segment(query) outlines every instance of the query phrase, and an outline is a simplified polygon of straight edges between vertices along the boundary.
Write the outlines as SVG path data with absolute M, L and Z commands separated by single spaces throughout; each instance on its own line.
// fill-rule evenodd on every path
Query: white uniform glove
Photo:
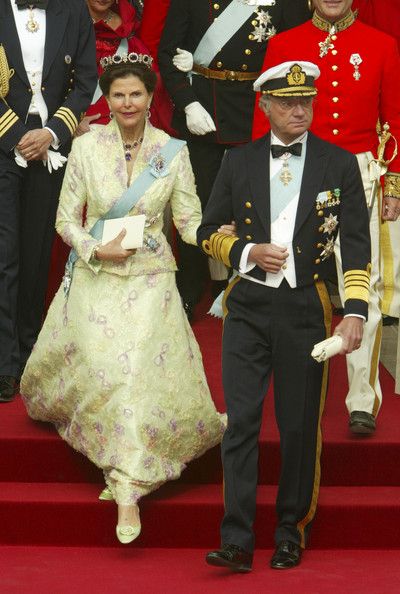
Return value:
M 45 160 L 42 161 L 44 166 L 48 165 L 47 166 L 49 173 L 62 167 L 67 160 L 67 157 L 61 155 L 61 153 L 49 150 L 47 152 L 47 161 Z
M 68 158 L 57 152 L 48 149 L 47 154 L 47 159 L 42 161 L 43 165 L 47 166 L 49 173 L 63 166 L 67 159 Z M 22 156 L 18 149 L 14 149 L 15 156 L 15 160 L 18 166 L 25 168 L 28 166 L 27 160 Z
M 311 355 L 317 362 L 322 362 L 336 355 L 341 351 L 343 344 L 343 338 L 339 335 L 334 335 L 329 338 L 322 341 L 314 345 L 314 348 Z
M 210 132 L 217 131 L 213 120 L 209 114 L 202 106 L 199 102 L 196 101 L 189 104 L 185 107 L 186 119 L 186 123 L 189 130 L 192 134 L 199 135 L 204 135 Z
M 27 167 L 27 162 L 25 158 L 23 157 L 22 156 L 18 149 L 15 148 L 14 150 L 15 158 L 15 162 L 16 162 L 18 166 L 25 168 Z
M 174 66 L 178 69 L 183 72 L 188 72 L 192 70 L 193 66 L 193 54 L 188 51 L 177 48 L 177 52 L 174 56 L 172 60 Z

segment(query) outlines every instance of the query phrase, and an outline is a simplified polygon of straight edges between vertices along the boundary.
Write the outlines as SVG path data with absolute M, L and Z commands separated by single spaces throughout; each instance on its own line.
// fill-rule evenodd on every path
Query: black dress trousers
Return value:
M 224 324 L 223 345 L 223 383 L 229 423 L 222 442 L 222 457 L 224 470 L 225 512 L 221 528 L 222 543 L 233 543 L 250 552 L 254 549 L 253 521 L 255 516 L 258 461 L 258 441 L 264 401 L 272 373 L 274 378 L 275 414 L 280 435 L 281 457 L 281 471 L 276 505 L 278 520 L 275 536 L 276 543 L 287 539 L 304 547 L 315 509 L 318 494 L 320 473 L 319 459 L 321 446 L 320 421 L 325 399 L 328 365 L 315 362 L 310 355 L 313 345 L 327 337 L 330 326 L 330 306 L 328 293 L 323 283 L 291 289 L 285 280 L 277 289 L 242 279 L 235 279 L 228 288 L 226 301 L 227 313 Z
M 19 378 L 36 339 L 41 326 L 49 269 L 55 219 L 64 170 L 60 169 L 50 174 L 41 161 L 30 161 L 27 168 L 18 167 L 14 159 L 14 152 L 7 154 L 0 150 L 0 338 L 0 375 L 9 375 Z M 28 129 L 41 127 L 40 119 L 36 116 L 29 116 L 27 124 Z

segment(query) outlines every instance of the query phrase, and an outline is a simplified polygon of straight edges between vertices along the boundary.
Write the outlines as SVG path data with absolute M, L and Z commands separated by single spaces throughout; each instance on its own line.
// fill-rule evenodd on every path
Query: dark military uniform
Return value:
M 40 116 L 28 114 L 34 90 L 30 85 L 24 64 L 20 41 L 10 0 L 0 0 L 0 41 L 4 47 L 10 69 L 14 70 L 8 95 L 0 104 L 0 366 L 0 374 L 18 378 L 37 336 L 41 322 L 58 198 L 64 170 L 60 169 L 50 174 L 41 161 L 29 161 L 26 170 L 15 163 L 13 149 L 29 129 L 43 128 Z M 49 0 L 46 12 L 46 31 L 41 92 L 48 110 L 46 126 L 52 130 L 60 141 L 59 152 L 68 155 L 71 138 L 78 124 L 81 114 L 88 107 L 96 86 L 97 76 L 93 27 L 84 0 Z
M 292 288 L 285 279 L 277 288 L 237 276 L 225 292 L 224 303 L 225 314 L 223 345 L 223 383 L 228 416 L 228 427 L 222 445 L 225 487 L 225 514 L 222 526 L 222 543 L 232 543 L 251 553 L 254 546 L 253 526 L 257 479 L 258 439 L 262 415 L 262 404 L 273 371 L 276 418 L 280 433 L 282 463 L 277 500 L 278 525 L 275 533 L 276 543 L 288 540 L 304 547 L 316 507 L 319 487 L 321 442 L 320 423 L 326 393 L 328 367 L 313 360 L 310 355 L 314 344 L 326 338 L 330 331 L 331 307 L 324 281 L 329 274 L 334 242 L 340 227 L 343 268 L 346 281 L 345 314 L 367 315 L 370 262 L 369 222 L 361 177 L 356 159 L 352 154 L 309 134 L 292 242 L 297 286 Z M 242 253 L 248 243 L 268 243 L 271 239 L 270 190 L 270 134 L 254 142 L 228 152 L 224 159 L 198 232 L 198 243 L 205 253 L 238 270 Z M 222 222 L 232 219 L 237 223 L 237 239 L 217 232 Z M 267 274 L 257 266 L 246 275 L 264 282 Z
M 173 125 L 187 140 L 199 196 L 204 209 L 207 202 L 225 150 L 229 147 L 250 141 L 255 98 L 252 86 L 260 71 L 269 38 L 277 31 L 283 31 L 304 22 L 311 16 L 305 0 L 277 0 L 274 6 L 263 5 L 254 7 L 254 13 L 219 51 L 209 65 L 210 75 L 225 78 L 208 78 L 202 74 L 193 74 L 191 84 L 188 75 L 175 68 L 172 61 L 178 47 L 193 53 L 208 29 L 231 2 L 231 0 L 172 0 L 160 44 L 158 57 L 161 75 L 175 105 Z M 182 274 L 178 274 L 178 285 L 182 294 L 194 300 L 198 296 L 202 265 L 201 260 L 194 249 L 189 246 L 184 251 L 180 248 Z M 216 132 L 200 136 L 191 135 L 187 129 L 184 108 L 193 101 L 199 101 L 215 122 Z M 248 80 L 240 80 L 245 74 Z

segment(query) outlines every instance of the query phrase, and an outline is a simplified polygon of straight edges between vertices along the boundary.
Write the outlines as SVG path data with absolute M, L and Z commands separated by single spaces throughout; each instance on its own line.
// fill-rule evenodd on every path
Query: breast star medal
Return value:
M 325 233 L 332 234 L 338 225 L 338 222 L 337 215 L 332 215 L 334 214 L 330 213 L 329 216 L 324 218 L 324 222 L 322 226 Z
M 361 57 L 358 53 L 353 53 L 355 54 L 352 54 L 349 61 L 354 67 L 354 69 L 353 76 L 356 81 L 360 81 L 361 75 L 359 71 L 359 67 L 360 65 L 363 61 Z
M 257 15 L 256 20 L 252 21 L 254 28 L 251 34 L 253 40 L 260 43 L 264 42 L 268 40 L 276 34 L 276 28 L 271 24 L 272 18 L 269 12 L 265 11 L 258 7 L 255 11 L 256 15 Z M 258 24 L 254 23 L 258 22 Z
M 327 242 L 323 247 L 323 250 L 320 255 L 322 259 L 322 260 L 326 260 L 333 252 L 334 251 L 335 239 L 337 238 L 329 238 Z
M 33 6 L 31 5 L 27 8 L 29 8 L 29 15 L 28 20 L 26 24 L 26 30 L 31 33 L 35 33 L 38 31 L 40 27 L 38 22 L 34 19 Z

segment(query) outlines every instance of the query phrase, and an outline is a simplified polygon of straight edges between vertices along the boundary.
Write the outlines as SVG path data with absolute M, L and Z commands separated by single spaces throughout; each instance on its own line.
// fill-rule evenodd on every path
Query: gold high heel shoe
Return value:
M 98 498 L 99 500 L 106 501 L 113 501 L 114 499 L 114 498 L 111 491 L 107 485 L 101 492 Z
M 141 526 L 139 514 L 139 509 L 137 505 L 136 506 L 138 513 L 138 524 L 134 526 L 130 525 L 121 525 L 123 526 L 117 525 L 116 528 L 116 535 L 119 541 L 123 544 L 128 544 L 137 538 L 140 534 L 141 530 Z

